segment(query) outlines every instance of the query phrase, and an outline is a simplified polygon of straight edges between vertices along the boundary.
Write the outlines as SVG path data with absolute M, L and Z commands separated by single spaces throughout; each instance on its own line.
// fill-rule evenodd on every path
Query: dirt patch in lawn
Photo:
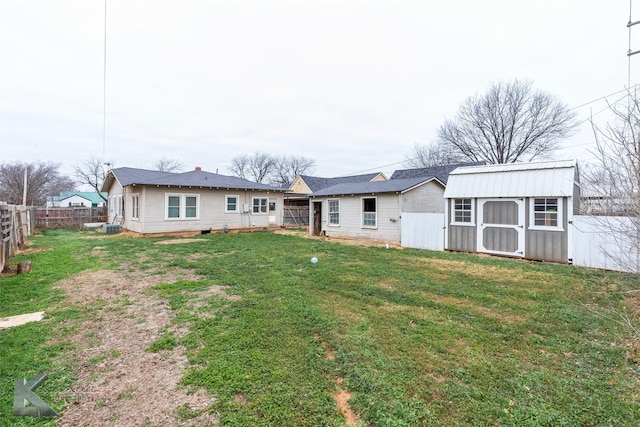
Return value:
M 189 243 L 202 242 L 206 240 L 204 239 L 190 238 L 183 238 L 179 239 L 173 239 L 158 241 L 154 243 L 157 245 L 169 245 L 178 244 Z
M 148 351 L 149 346 L 158 338 L 171 334 L 176 336 L 181 333 L 172 329 L 172 313 L 165 301 L 146 291 L 149 287 L 161 283 L 171 283 L 181 280 L 199 280 L 198 276 L 186 270 L 174 270 L 167 274 L 145 275 L 139 272 L 129 273 L 125 267 L 120 271 L 104 271 L 84 272 L 58 283 L 57 287 L 65 291 L 68 297 L 64 304 L 78 306 L 91 314 L 73 328 L 75 332 L 63 339 L 73 345 L 77 378 L 64 400 L 70 402 L 59 419 L 62 426 L 86 426 L 115 425 L 124 427 L 143 426 L 205 426 L 218 424 L 217 416 L 209 411 L 214 399 L 203 390 L 188 390 L 178 384 L 188 363 L 182 347 L 156 352 Z M 212 293 L 223 292 L 218 286 Z

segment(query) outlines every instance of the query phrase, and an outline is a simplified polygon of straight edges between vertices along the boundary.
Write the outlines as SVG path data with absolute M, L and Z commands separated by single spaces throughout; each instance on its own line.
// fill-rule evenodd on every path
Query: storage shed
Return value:
M 444 193 L 447 230 L 445 234 L 445 249 L 454 251 L 477 252 L 564 263 L 572 263 L 572 256 L 570 242 L 572 231 L 570 225 L 579 208 L 579 172 L 576 160 L 464 167 L 458 168 L 451 173 Z

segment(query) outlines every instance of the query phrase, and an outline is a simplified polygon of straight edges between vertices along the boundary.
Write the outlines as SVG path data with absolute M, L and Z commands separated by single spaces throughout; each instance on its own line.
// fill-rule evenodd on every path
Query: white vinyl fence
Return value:
M 639 254 L 638 250 L 640 239 L 639 229 L 640 219 L 636 218 L 603 216 L 574 216 L 573 219 L 570 245 L 573 251 L 573 265 L 636 273 L 640 273 Z
M 401 246 L 411 248 L 435 250 L 444 251 L 445 217 L 443 213 L 409 213 L 403 212 L 401 216 Z

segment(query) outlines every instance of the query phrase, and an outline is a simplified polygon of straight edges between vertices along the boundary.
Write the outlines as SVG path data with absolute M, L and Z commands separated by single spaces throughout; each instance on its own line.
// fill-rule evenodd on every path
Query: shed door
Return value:
M 520 257 L 524 257 L 524 249 L 525 231 L 524 226 L 525 220 L 524 199 L 478 199 L 478 217 L 480 222 L 477 239 L 479 252 L 492 253 Z

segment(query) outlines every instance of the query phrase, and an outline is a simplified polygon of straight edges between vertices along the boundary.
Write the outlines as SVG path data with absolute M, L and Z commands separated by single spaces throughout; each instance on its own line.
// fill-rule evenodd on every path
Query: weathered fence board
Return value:
M 62 208 L 36 208 L 36 228 L 41 229 L 72 228 L 81 228 L 88 223 L 98 223 L 107 221 L 107 211 L 105 207 L 66 207 Z
M 401 216 L 401 246 L 411 248 L 435 250 L 441 251 L 444 250 L 444 235 L 445 217 L 443 213 L 411 213 L 403 212 Z
M 309 206 L 285 206 L 283 216 L 284 222 L 284 226 L 299 226 L 303 227 L 309 224 Z

